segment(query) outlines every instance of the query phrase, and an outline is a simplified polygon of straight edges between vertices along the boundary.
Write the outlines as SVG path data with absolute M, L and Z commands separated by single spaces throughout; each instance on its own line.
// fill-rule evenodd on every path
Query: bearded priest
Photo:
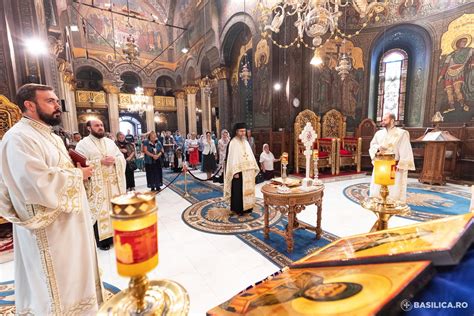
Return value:
M 24 117 L 4 134 L 0 149 L 0 215 L 13 224 L 16 315 L 41 315 L 96 314 L 99 306 L 103 301 L 102 284 L 100 280 L 89 207 L 83 181 L 92 175 L 93 171 L 91 167 L 82 168 L 74 166 L 61 138 L 53 133 L 52 127 L 61 123 L 61 105 L 52 87 L 34 84 L 27 84 L 19 88 L 17 95 L 17 103 Z
M 103 250 L 108 250 L 113 242 L 113 231 L 110 219 L 111 205 L 110 201 L 114 196 L 126 193 L 126 181 L 125 174 L 126 162 L 123 154 L 112 140 L 106 137 L 103 122 L 99 120 L 92 120 L 85 123 L 90 134 L 79 142 L 76 147 L 76 150 L 84 155 L 93 167 L 94 173 L 90 180 L 85 184 L 88 191 L 89 202 L 94 222 L 94 231 L 98 247 Z
M 389 196 L 391 199 L 400 201 L 405 203 L 406 201 L 408 170 L 415 170 L 414 159 L 408 131 L 395 126 L 395 114 L 387 112 L 383 115 L 382 122 L 382 129 L 376 132 L 370 144 L 369 153 L 373 162 L 377 153 L 391 153 L 395 154 L 396 165 L 395 180 L 395 184 L 389 187 Z M 372 173 L 372 177 L 370 189 L 370 197 L 379 197 L 380 185 L 375 184 L 374 172 Z
M 230 199 L 230 205 L 231 211 L 239 215 L 252 212 L 256 200 L 255 195 L 255 177 L 259 171 L 259 167 L 256 160 L 250 145 L 246 137 L 246 127 L 245 123 L 236 123 L 234 127 L 232 140 L 229 142 L 225 164 L 224 187 L 224 198 Z

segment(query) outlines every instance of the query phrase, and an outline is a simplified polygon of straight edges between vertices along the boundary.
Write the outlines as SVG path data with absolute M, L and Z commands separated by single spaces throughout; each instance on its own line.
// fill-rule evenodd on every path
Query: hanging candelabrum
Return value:
M 148 97 L 144 94 L 144 90 L 142 87 L 138 87 L 136 88 L 135 89 L 135 94 L 131 95 L 131 104 L 129 104 L 127 108 L 129 112 L 139 112 L 140 115 L 147 111 L 150 111 L 154 109 L 153 104 L 148 104 Z
M 159 263 L 158 240 L 158 219 L 155 193 L 146 193 L 130 192 L 116 197 L 111 200 L 112 206 L 111 218 L 114 231 L 114 244 L 118 274 L 122 276 L 131 278 L 127 289 L 116 294 L 101 306 L 98 315 L 187 315 L 189 308 L 189 298 L 185 289 L 179 284 L 170 280 L 148 280 L 147 273 L 155 269 Z
M 138 46 L 135 42 L 135 39 L 132 34 L 129 34 L 123 47 L 122 50 L 125 55 L 126 60 L 130 63 L 132 63 L 138 59 L 139 54 L 139 50 Z
M 318 150 L 313 150 L 313 156 L 314 172 L 313 185 L 322 185 L 322 181 L 318 179 L 318 166 L 319 154 Z
M 252 76 L 252 74 L 249 68 L 249 64 L 246 53 L 245 55 L 245 63 L 242 65 L 242 69 L 239 75 L 240 79 L 243 81 L 245 86 L 247 87 L 250 80 Z
M 359 34 L 363 29 L 367 27 L 372 18 L 377 22 L 380 18 L 378 15 L 385 11 L 390 1 L 386 0 L 384 2 L 363 0 L 300 0 L 274 1 L 258 0 L 256 6 L 257 11 L 263 37 L 269 37 L 272 42 L 279 47 L 286 49 L 295 45 L 299 48 L 302 44 L 306 47 L 314 49 L 323 44 L 323 37 L 330 38 L 336 33 L 345 39 Z M 339 17 L 349 9 L 354 10 L 358 16 L 358 23 L 361 26 L 352 34 L 347 34 L 339 29 Z M 279 43 L 274 38 L 273 34 L 278 34 L 281 30 L 285 29 L 284 19 L 290 20 L 296 30 L 290 30 L 289 34 L 297 34 L 286 43 Z M 307 39 L 311 39 L 311 43 L 306 43 Z
M 346 41 L 345 38 L 342 42 L 342 46 L 343 46 L 345 51 L 341 54 L 339 56 L 338 64 L 335 68 L 342 80 L 345 80 L 349 73 L 352 68 L 352 61 L 350 57 L 346 52 Z

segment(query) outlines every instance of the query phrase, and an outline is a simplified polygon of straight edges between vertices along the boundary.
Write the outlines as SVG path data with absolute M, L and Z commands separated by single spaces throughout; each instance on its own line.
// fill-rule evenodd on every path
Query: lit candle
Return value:
M 313 150 L 313 160 L 314 160 L 318 159 L 318 154 L 319 156 L 318 150 Z
M 374 179 L 376 184 L 383 185 L 392 185 L 395 183 L 395 179 L 396 163 L 393 154 L 388 154 L 386 155 L 378 155 L 374 161 Z
M 281 158 L 281 163 L 284 164 L 288 164 L 288 153 L 284 152 L 283 151 Z
M 129 277 L 144 275 L 155 268 L 158 264 L 158 239 L 157 216 L 157 209 L 155 199 L 155 194 L 148 193 L 144 194 L 136 193 L 130 193 L 112 198 L 112 212 L 111 217 L 114 230 L 114 247 L 115 249 L 118 274 L 122 276 L 131 276 Z

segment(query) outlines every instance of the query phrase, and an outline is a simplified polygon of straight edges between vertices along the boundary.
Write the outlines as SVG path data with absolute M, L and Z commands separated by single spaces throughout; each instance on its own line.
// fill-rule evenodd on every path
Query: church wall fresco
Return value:
M 436 98 L 435 110 L 443 113 L 446 122 L 465 122 L 470 120 L 474 113 L 474 43 L 472 37 L 474 34 L 474 13 L 472 14 L 464 14 L 450 22 L 446 31 L 442 34 L 440 44 L 440 60 L 437 79 Z
M 353 130 L 362 119 L 362 109 L 363 105 L 362 92 L 362 84 L 365 68 L 363 59 L 364 55 L 362 48 L 355 46 L 353 42 L 348 40 L 344 44 L 340 38 L 337 40 L 330 40 L 323 46 L 316 50 L 323 62 L 319 67 L 310 66 L 309 76 L 310 88 L 309 102 L 305 102 L 304 109 L 309 109 L 321 116 L 323 114 L 332 109 L 336 109 L 343 113 L 346 117 L 349 130 Z M 342 53 L 346 53 L 351 59 L 353 68 L 345 80 L 342 80 L 335 68 L 337 66 L 338 58 Z
M 73 43 L 75 48 L 75 55 L 85 53 L 79 48 L 90 50 L 89 55 L 107 63 L 113 63 L 113 44 L 114 36 L 119 51 L 129 34 L 133 35 L 140 50 L 140 57 L 145 65 L 145 60 L 150 60 L 154 58 L 164 50 L 168 45 L 170 41 L 168 37 L 168 27 L 154 23 L 132 19 L 116 14 L 112 15 L 104 11 L 84 6 L 76 6 L 80 16 L 74 9 L 70 9 L 72 19 L 80 28 L 80 32 L 73 32 Z M 150 3 L 154 1 L 130 1 L 130 8 L 131 12 L 142 18 L 151 20 L 153 16 L 157 17 L 162 21 L 166 19 L 163 4 L 155 5 Z M 113 0 L 114 10 L 123 13 L 127 13 L 127 0 Z M 103 8 L 111 1 L 105 0 L 95 0 L 94 5 Z M 168 61 L 168 54 L 164 54 L 157 59 L 164 61 Z M 80 15 L 84 17 L 86 21 L 84 24 Z M 117 62 L 123 61 L 119 56 Z
M 249 119 L 243 106 L 239 73 L 243 51 L 252 50 L 252 123 L 255 128 L 292 129 L 292 121 L 299 111 L 308 108 L 321 115 L 331 109 L 337 109 L 347 117 L 348 133 L 354 132 L 359 122 L 363 119 L 374 115 L 374 97 L 370 85 L 376 87 L 371 56 L 377 43 L 383 36 L 388 37 L 389 30 L 398 25 L 423 29 L 429 41 L 418 42 L 419 38 L 396 32 L 390 35 L 390 41 L 397 42 L 398 37 L 406 37 L 407 41 L 417 42 L 412 52 L 415 56 L 412 60 L 409 86 L 411 90 L 407 95 L 406 126 L 416 126 L 429 125 L 430 119 L 436 110 L 445 111 L 453 99 L 456 110 L 445 114 L 448 122 L 468 122 L 472 119 L 473 100 L 469 90 L 472 71 L 472 55 L 473 41 L 467 37 L 456 44 L 454 36 L 448 27 L 456 27 L 458 34 L 474 34 L 473 29 L 465 29 L 469 24 L 471 28 L 473 23 L 466 20 L 450 24 L 464 14 L 474 14 L 474 3 L 459 0 L 443 1 L 414 0 L 410 1 L 391 1 L 386 15 L 343 44 L 341 39 L 330 39 L 319 51 L 324 63 L 318 68 L 309 65 L 313 52 L 303 47 L 294 47 L 284 50 L 261 38 L 258 27 L 254 0 L 245 1 L 177 0 L 174 12 L 168 14 L 172 19 L 171 23 L 190 28 L 187 35 L 176 43 L 173 55 L 175 63 L 167 63 L 163 60 L 140 74 L 147 81 L 154 82 L 159 73 L 158 68 L 167 68 L 174 78 L 181 76 L 183 84 L 192 83 L 201 76 L 201 62 L 207 57 L 212 71 L 221 66 L 227 67 L 229 72 L 227 102 L 231 119 Z M 344 51 L 352 60 L 353 68 L 345 80 L 341 80 L 335 69 L 338 57 Z M 454 71 L 448 71 L 453 60 L 462 61 L 463 69 L 463 83 L 449 84 L 448 75 Z M 238 38 L 239 29 L 233 27 L 239 24 L 246 24 L 252 32 L 251 44 L 243 44 Z M 353 33 L 357 20 L 350 11 L 347 16 L 347 33 Z M 112 57 L 104 54 L 96 56 L 108 71 L 107 60 Z M 191 51 L 185 55 L 179 51 L 183 45 L 192 46 Z M 291 38 L 296 29 L 288 22 L 287 32 Z M 272 86 L 278 81 L 283 89 L 277 93 Z M 172 38 L 179 34 L 179 30 L 168 31 Z M 90 39 L 89 50 L 93 51 L 94 39 Z M 419 54 L 423 49 L 431 52 L 425 56 Z M 423 58 L 429 67 L 418 64 Z M 189 78 L 189 69 L 193 67 L 193 76 Z M 469 107 L 469 112 L 464 111 L 464 103 Z M 170 38 L 162 32 L 164 41 Z M 72 35 L 80 36 L 81 32 Z M 220 122 L 227 125 L 231 122 Z

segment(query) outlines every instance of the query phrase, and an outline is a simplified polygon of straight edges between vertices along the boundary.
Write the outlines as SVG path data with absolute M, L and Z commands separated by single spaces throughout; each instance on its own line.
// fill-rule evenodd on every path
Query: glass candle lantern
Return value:
M 319 159 L 318 158 L 319 154 L 318 150 L 313 150 L 313 160 Z
M 150 193 L 138 194 L 133 192 L 128 194 L 119 196 L 111 200 L 113 209 L 111 216 L 114 230 L 114 245 L 116 256 L 117 267 L 119 276 L 132 277 L 143 275 L 152 270 L 158 265 L 158 239 L 157 216 L 157 209 L 155 199 L 155 194 Z
M 374 183 L 381 185 L 392 185 L 395 183 L 395 179 L 396 163 L 394 154 L 377 154 L 374 161 Z
M 288 154 L 287 152 L 283 152 L 281 156 L 281 164 L 287 165 L 288 163 Z

